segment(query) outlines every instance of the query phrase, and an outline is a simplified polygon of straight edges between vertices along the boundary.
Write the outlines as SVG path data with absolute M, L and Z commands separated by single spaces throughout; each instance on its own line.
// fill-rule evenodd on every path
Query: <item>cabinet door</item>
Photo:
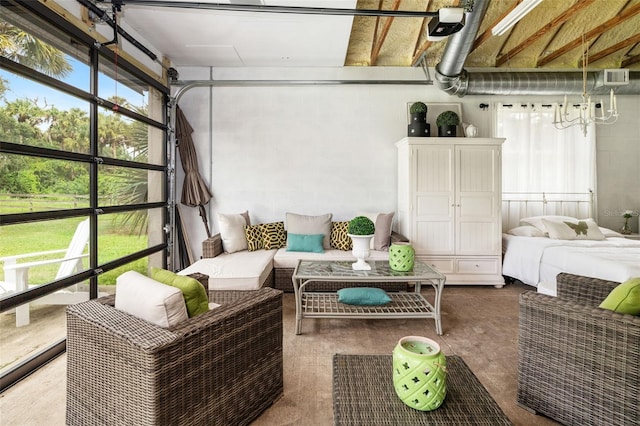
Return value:
M 456 246 L 456 254 L 465 255 L 489 255 L 500 254 L 500 214 L 500 148 L 496 146 L 456 146 L 456 153 Z
M 414 225 L 413 234 L 411 239 L 417 252 L 423 254 L 454 254 L 454 248 L 454 148 L 450 146 L 423 146 L 414 148 L 413 155 L 413 215 Z

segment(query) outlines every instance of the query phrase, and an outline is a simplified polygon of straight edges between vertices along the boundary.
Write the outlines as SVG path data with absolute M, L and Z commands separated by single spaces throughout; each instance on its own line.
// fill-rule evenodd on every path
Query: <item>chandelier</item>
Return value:
M 601 97 L 598 104 L 593 104 L 590 96 L 587 92 L 587 76 L 588 54 L 588 45 L 583 51 L 582 71 L 583 79 L 583 91 L 581 96 L 582 100 L 576 104 L 572 104 L 574 108 L 578 109 L 578 114 L 576 117 L 574 112 L 569 111 L 569 104 L 566 94 L 562 105 L 555 105 L 553 123 L 556 128 L 562 130 L 576 126 L 580 127 L 584 136 L 586 136 L 588 127 L 592 124 L 613 124 L 618 120 L 617 99 L 612 88 L 609 93 L 609 108 L 605 109 L 605 105 Z M 599 106 L 601 113 L 599 117 L 594 111 L 595 106 Z M 628 84 L 628 77 L 626 77 L 624 82 L 621 84 Z M 582 45 L 585 46 L 585 40 L 583 35 Z M 607 70 L 605 70 L 605 80 L 607 75 Z M 614 84 L 620 84 L 619 81 Z

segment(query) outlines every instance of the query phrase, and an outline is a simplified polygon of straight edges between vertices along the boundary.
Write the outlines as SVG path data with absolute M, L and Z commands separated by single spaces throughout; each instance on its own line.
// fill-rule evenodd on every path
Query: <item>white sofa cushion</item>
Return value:
M 116 280 L 115 308 L 164 328 L 170 327 L 188 319 L 188 315 L 182 291 L 178 288 L 161 283 L 135 271 L 129 271 L 120 275 Z
M 209 276 L 209 290 L 254 290 L 260 288 L 273 269 L 273 260 L 276 250 L 271 250 L 242 251 L 234 253 L 224 253 L 212 258 L 201 259 L 179 272 L 180 275 L 186 275 L 194 273 L 201 273 Z
M 323 253 L 298 252 L 286 251 L 286 249 L 279 249 L 273 259 L 273 264 L 274 268 L 288 268 L 292 269 L 296 267 L 299 259 L 318 260 L 346 260 L 355 262 L 356 260 L 351 251 L 346 251 L 334 249 L 327 250 Z M 370 257 L 366 260 L 388 260 L 388 252 L 383 251 L 371 250 Z

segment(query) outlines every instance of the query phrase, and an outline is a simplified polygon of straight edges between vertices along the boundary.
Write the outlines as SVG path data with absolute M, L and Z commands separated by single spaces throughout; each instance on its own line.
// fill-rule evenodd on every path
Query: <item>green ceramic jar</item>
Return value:
M 390 269 L 401 272 L 407 272 L 413 270 L 415 258 L 415 252 L 412 246 L 407 242 L 394 242 L 389 248 L 389 263 Z
M 435 341 L 421 336 L 408 336 L 401 338 L 393 351 L 393 382 L 396 393 L 403 402 L 410 407 L 422 411 L 429 411 L 434 410 L 441 406 L 446 396 L 446 358 Z

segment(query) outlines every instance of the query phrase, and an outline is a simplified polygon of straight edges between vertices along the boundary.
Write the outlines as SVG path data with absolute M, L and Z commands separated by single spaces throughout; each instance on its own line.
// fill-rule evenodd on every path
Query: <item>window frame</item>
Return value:
M 42 21 L 46 25 L 71 37 L 89 50 L 90 92 L 86 91 L 4 57 L 0 57 L 0 68 L 29 79 L 39 84 L 48 86 L 87 102 L 89 107 L 89 153 L 80 153 L 12 143 L 0 140 L 0 152 L 42 158 L 79 162 L 89 166 L 89 207 L 6 214 L 0 214 L 0 226 L 83 216 L 90 218 L 89 268 L 81 272 L 7 297 L 0 300 L 0 313 L 74 284 L 89 280 L 90 299 L 98 296 L 98 276 L 133 261 L 162 252 L 163 267 L 166 267 L 171 237 L 166 231 L 169 220 L 170 192 L 169 142 L 168 127 L 169 85 L 163 85 L 143 71 L 105 46 L 96 43 L 94 39 L 40 2 L 18 1 L 4 1 L 1 8 Z M 98 111 L 102 107 L 116 110 L 114 103 L 98 96 L 98 76 L 101 68 L 106 65 L 119 67 L 159 92 L 162 96 L 162 121 L 158 121 L 122 106 L 117 106 L 118 113 L 162 131 L 161 147 L 153 147 L 162 150 L 162 164 L 156 164 L 125 160 L 98 155 Z M 98 259 L 98 216 L 108 213 L 133 212 L 139 210 L 150 210 L 163 208 L 162 229 L 153 229 L 154 233 L 162 234 L 162 242 L 142 250 L 99 264 Z M 162 201 L 108 206 L 100 206 L 98 198 L 98 165 L 112 165 L 131 169 L 159 171 L 164 173 Z M 34 356 L 28 357 L 0 376 L 0 392 L 65 350 L 66 344 L 64 339 L 54 343 Z M 149 140 L 149 146 L 159 142 Z

